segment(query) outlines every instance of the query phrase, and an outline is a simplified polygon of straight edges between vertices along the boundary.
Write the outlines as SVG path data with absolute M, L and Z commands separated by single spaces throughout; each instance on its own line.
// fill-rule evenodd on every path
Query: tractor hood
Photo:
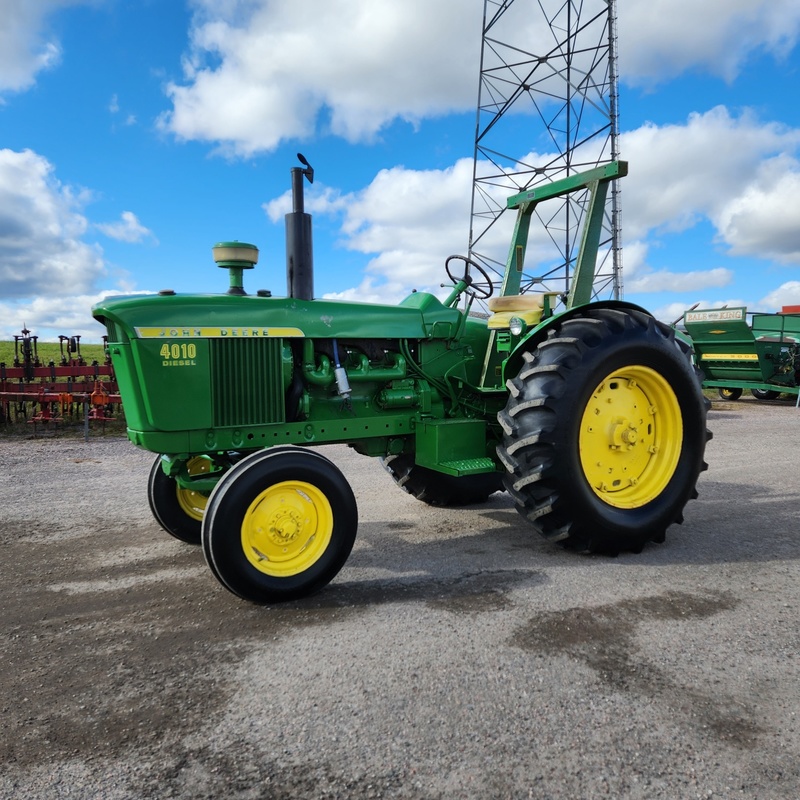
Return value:
M 92 308 L 92 315 L 108 328 L 109 341 L 118 342 L 146 338 L 302 337 L 321 338 L 405 338 L 414 339 L 447 338 L 456 335 L 462 315 L 458 309 L 446 307 L 433 295 L 421 292 L 411 294 L 399 305 L 385 305 L 337 301 L 226 295 L 185 295 L 164 292 L 157 295 L 111 296 Z

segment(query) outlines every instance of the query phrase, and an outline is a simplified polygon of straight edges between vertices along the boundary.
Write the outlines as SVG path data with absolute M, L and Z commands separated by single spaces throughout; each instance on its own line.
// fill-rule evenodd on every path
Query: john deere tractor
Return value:
M 149 478 L 149 502 L 155 518 L 168 533 L 189 543 L 201 543 L 210 570 L 228 590 L 252 602 L 270 603 L 303 597 L 327 585 L 345 564 L 355 541 L 358 519 L 356 497 L 340 470 L 316 446 L 343 442 L 362 454 L 380 459 L 398 486 L 428 505 L 455 506 L 483 502 L 497 491 L 507 491 L 520 514 L 546 539 L 583 552 L 639 551 L 649 541 L 662 542 L 668 526 L 679 521 L 705 463 L 706 407 L 687 345 L 640 306 L 618 301 L 590 302 L 608 184 L 627 173 L 626 162 L 615 162 L 523 192 L 507 200 L 518 216 L 505 270 L 498 290 L 484 267 L 467 257 L 453 254 L 443 263 L 450 294 L 442 301 L 429 292 L 413 292 L 397 306 L 314 299 L 310 216 L 304 211 L 303 180 L 313 181 L 313 170 L 301 156 L 302 167 L 292 168 L 293 210 L 286 216 L 287 297 L 245 293 L 243 275 L 258 263 L 255 245 L 224 241 L 212 248 L 217 265 L 229 271 L 228 291 L 205 296 L 164 290 L 157 295 L 110 297 L 93 307 L 93 314 L 105 327 L 132 443 L 157 454 Z M 582 245 L 566 295 L 520 293 L 530 217 L 540 203 L 579 190 L 588 190 Z M 476 299 L 486 299 L 489 316 L 470 313 Z

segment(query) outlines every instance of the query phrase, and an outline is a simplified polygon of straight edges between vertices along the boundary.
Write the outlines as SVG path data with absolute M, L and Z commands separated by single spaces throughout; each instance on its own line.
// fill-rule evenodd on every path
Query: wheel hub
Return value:
M 634 508 L 651 501 L 663 491 L 676 468 L 681 449 L 682 427 L 680 408 L 674 392 L 664 377 L 646 366 L 630 366 L 607 376 L 592 393 L 584 411 L 579 438 L 580 457 L 584 475 L 594 492 L 608 504 L 622 508 Z
M 333 527 L 333 513 L 328 499 L 316 486 L 300 481 L 285 481 L 272 485 L 263 491 L 253 500 L 242 521 L 241 536 L 244 553 L 251 564 L 266 574 L 286 576 L 303 572 L 316 562 L 325 550 L 330 540 Z
M 615 443 L 609 446 L 618 449 L 627 446 L 630 450 L 635 445 L 639 438 L 639 434 L 636 424 L 625 419 L 621 419 L 614 428 L 612 435 Z
M 296 540 L 300 534 L 303 523 L 301 515 L 290 509 L 285 509 L 275 513 L 275 519 L 268 531 L 268 533 L 274 543 L 278 545 L 286 545 Z

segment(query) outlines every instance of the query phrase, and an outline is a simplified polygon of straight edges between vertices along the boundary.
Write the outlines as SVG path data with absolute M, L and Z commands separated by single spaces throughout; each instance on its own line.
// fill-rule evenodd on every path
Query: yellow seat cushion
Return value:
M 494 297 L 488 298 L 487 305 L 490 311 L 494 312 L 489 318 L 487 324 L 490 329 L 508 329 L 511 318 L 516 317 L 523 320 L 528 327 L 534 326 L 540 321 L 543 311 L 543 294 L 525 294 Z
M 518 311 L 528 311 L 543 308 L 544 298 L 543 294 L 530 293 L 530 294 L 499 296 L 494 296 L 488 299 L 487 304 L 489 310 L 493 312 Z

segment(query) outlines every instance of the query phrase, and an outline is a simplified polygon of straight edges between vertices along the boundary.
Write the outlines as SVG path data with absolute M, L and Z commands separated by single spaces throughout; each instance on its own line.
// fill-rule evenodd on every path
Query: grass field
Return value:
M 41 362 L 45 365 L 52 361 L 59 365 L 61 358 L 61 349 L 59 343 L 47 342 L 38 342 L 38 355 Z M 90 364 L 95 360 L 102 364 L 105 358 L 103 344 L 81 344 L 81 354 L 85 361 Z M 15 341 L 0 341 L 0 363 L 4 363 L 8 366 L 13 365 L 15 354 Z M 22 342 L 18 344 L 20 360 L 22 358 Z M 78 354 L 66 354 L 66 343 L 65 345 L 65 354 L 70 357 Z

